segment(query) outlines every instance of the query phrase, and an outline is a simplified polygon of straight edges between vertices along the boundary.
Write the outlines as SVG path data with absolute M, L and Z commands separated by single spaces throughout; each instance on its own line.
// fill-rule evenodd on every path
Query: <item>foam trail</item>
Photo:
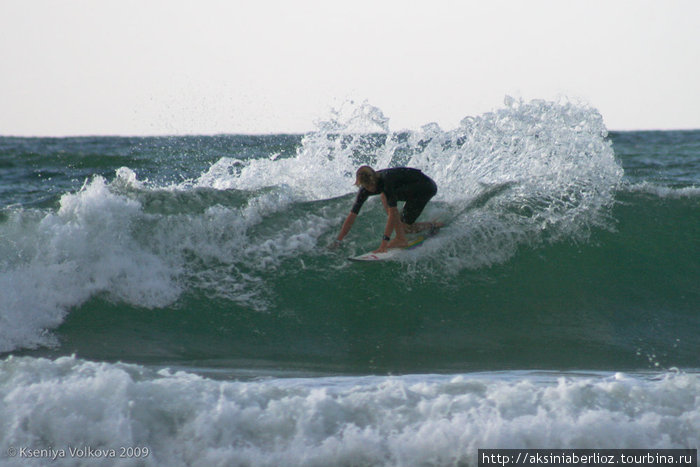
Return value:
M 521 373 L 431 376 L 314 378 L 310 379 L 273 379 L 244 382 L 212 380 L 184 372 L 154 371 L 135 365 L 96 363 L 65 357 L 54 360 L 12 357 L 0 363 L 0 452 L 4 455 L 10 447 L 66 449 L 70 446 L 89 446 L 93 448 L 147 447 L 151 453 L 144 463 L 154 466 L 254 465 L 258 466 L 443 465 L 476 465 L 477 448 L 682 448 L 700 446 L 700 381 L 696 374 L 670 373 L 631 375 L 606 373 L 595 376 Z M 55 465 L 95 465 L 95 460 L 58 459 Z M 2 458 L 3 466 L 23 465 L 23 458 Z M 140 465 L 136 460 L 121 460 L 121 465 Z M 97 465 L 114 465 L 113 460 L 104 459 Z

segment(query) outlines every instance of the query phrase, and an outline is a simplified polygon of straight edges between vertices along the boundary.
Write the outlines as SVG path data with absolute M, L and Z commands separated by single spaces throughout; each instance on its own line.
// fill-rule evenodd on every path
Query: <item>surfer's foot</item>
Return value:
M 404 248 L 409 245 L 408 244 L 407 240 L 403 239 L 404 240 L 399 240 L 395 238 L 388 243 L 387 248 Z
M 430 222 L 429 233 L 431 235 L 436 233 L 440 228 L 444 226 L 444 223 L 436 221 L 432 221 L 434 222 Z
M 420 232 L 423 232 L 432 228 L 433 222 L 417 222 L 414 224 L 404 224 L 403 226 L 404 232 L 412 234 Z

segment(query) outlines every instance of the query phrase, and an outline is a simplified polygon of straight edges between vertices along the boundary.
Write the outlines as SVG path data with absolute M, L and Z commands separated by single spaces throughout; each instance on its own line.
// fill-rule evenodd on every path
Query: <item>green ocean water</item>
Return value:
M 283 262 L 276 271 L 265 277 L 267 305 L 262 311 L 209 295 L 208 290 L 188 290 L 172 306 L 150 309 L 122 305 L 107 297 L 94 297 L 70 313 L 59 329 L 60 347 L 49 353 L 73 353 L 90 358 L 154 363 L 205 362 L 209 365 L 318 368 L 335 372 L 404 372 L 534 368 L 611 369 L 615 368 L 696 367 L 698 363 L 698 308 L 700 271 L 695 253 L 700 232 L 697 221 L 697 200 L 659 201 L 644 195 L 618 195 L 619 206 L 612 211 L 618 222 L 615 232 L 595 231 L 589 244 L 565 242 L 518 252 L 508 262 L 479 270 L 467 270 L 445 277 L 431 270 L 407 273 L 404 264 L 366 265 L 350 268 L 339 266 L 343 259 L 335 255 L 298 257 Z
M 337 373 L 395 373 L 535 369 L 638 369 L 700 366 L 700 132 L 605 132 L 595 111 L 538 103 L 463 122 L 461 129 L 449 132 L 428 126 L 419 132 L 346 134 L 330 124 L 309 135 L 39 138 L 1 138 L 0 283 L 3 289 L 2 352 L 35 356 L 75 355 L 89 359 L 197 367 L 276 368 Z M 438 181 L 440 192 L 423 216 L 449 220 L 438 236 L 397 263 L 349 264 L 344 257 L 375 248 L 386 218 L 378 204 L 367 203 L 348 240 L 339 250 L 327 250 L 353 201 L 352 172 L 359 163 L 420 166 Z

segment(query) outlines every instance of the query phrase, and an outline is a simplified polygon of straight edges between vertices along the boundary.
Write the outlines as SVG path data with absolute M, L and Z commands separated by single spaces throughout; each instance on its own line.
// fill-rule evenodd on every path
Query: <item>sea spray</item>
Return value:
M 448 217 L 461 212 L 433 249 L 420 250 L 441 263 L 453 264 L 456 269 L 475 268 L 507 260 L 520 245 L 565 239 L 586 241 L 592 228 L 610 226 L 609 211 L 623 172 L 615 157 L 600 114 L 593 109 L 567 102 L 559 103 L 540 101 L 525 102 L 507 98 L 505 108 L 476 117 L 466 117 L 457 129 L 445 131 L 435 124 L 429 124 L 417 131 L 395 133 L 389 130 L 388 120 L 379 110 L 364 102 L 352 111 L 333 112 L 331 119 L 317 123 L 318 129 L 304 137 L 295 157 L 242 160 L 223 158 L 198 180 L 198 186 L 252 190 L 264 187 L 285 187 L 296 201 L 327 199 L 345 194 L 353 189 L 354 171 L 359 165 L 368 164 L 380 167 L 405 165 L 419 168 L 437 181 L 440 190 L 424 216 Z M 478 213 L 462 209 L 490 186 L 508 183 L 511 187 Z M 474 251 L 489 252 L 488 258 L 474 256 Z

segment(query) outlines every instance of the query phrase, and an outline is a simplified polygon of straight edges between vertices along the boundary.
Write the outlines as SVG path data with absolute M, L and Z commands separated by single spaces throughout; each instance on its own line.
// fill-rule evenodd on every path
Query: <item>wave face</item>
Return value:
M 465 118 L 457 129 L 446 131 L 431 123 L 416 131 L 393 132 L 381 111 L 365 103 L 342 107 L 309 135 L 235 136 L 160 138 L 90 138 L 44 139 L 0 138 L 0 168 L 6 175 L 0 198 L 0 351 L 52 356 L 74 353 L 85 358 L 149 363 L 192 362 L 213 366 L 313 368 L 345 373 L 532 369 L 698 368 L 699 361 L 700 247 L 700 137 L 698 132 L 653 132 L 608 134 L 598 111 L 578 104 L 506 100 L 505 107 L 488 114 Z M 376 248 L 386 219 L 377 200 L 368 201 L 345 244 L 338 251 L 328 249 L 353 201 L 354 170 L 362 164 L 384 167 L 408 165 L 419 168 L 436 180 L 440 190 L 422 217 L 446 220 L 441 233 L 399 261 L 377 265 L 350 264 L 344 257 Z

